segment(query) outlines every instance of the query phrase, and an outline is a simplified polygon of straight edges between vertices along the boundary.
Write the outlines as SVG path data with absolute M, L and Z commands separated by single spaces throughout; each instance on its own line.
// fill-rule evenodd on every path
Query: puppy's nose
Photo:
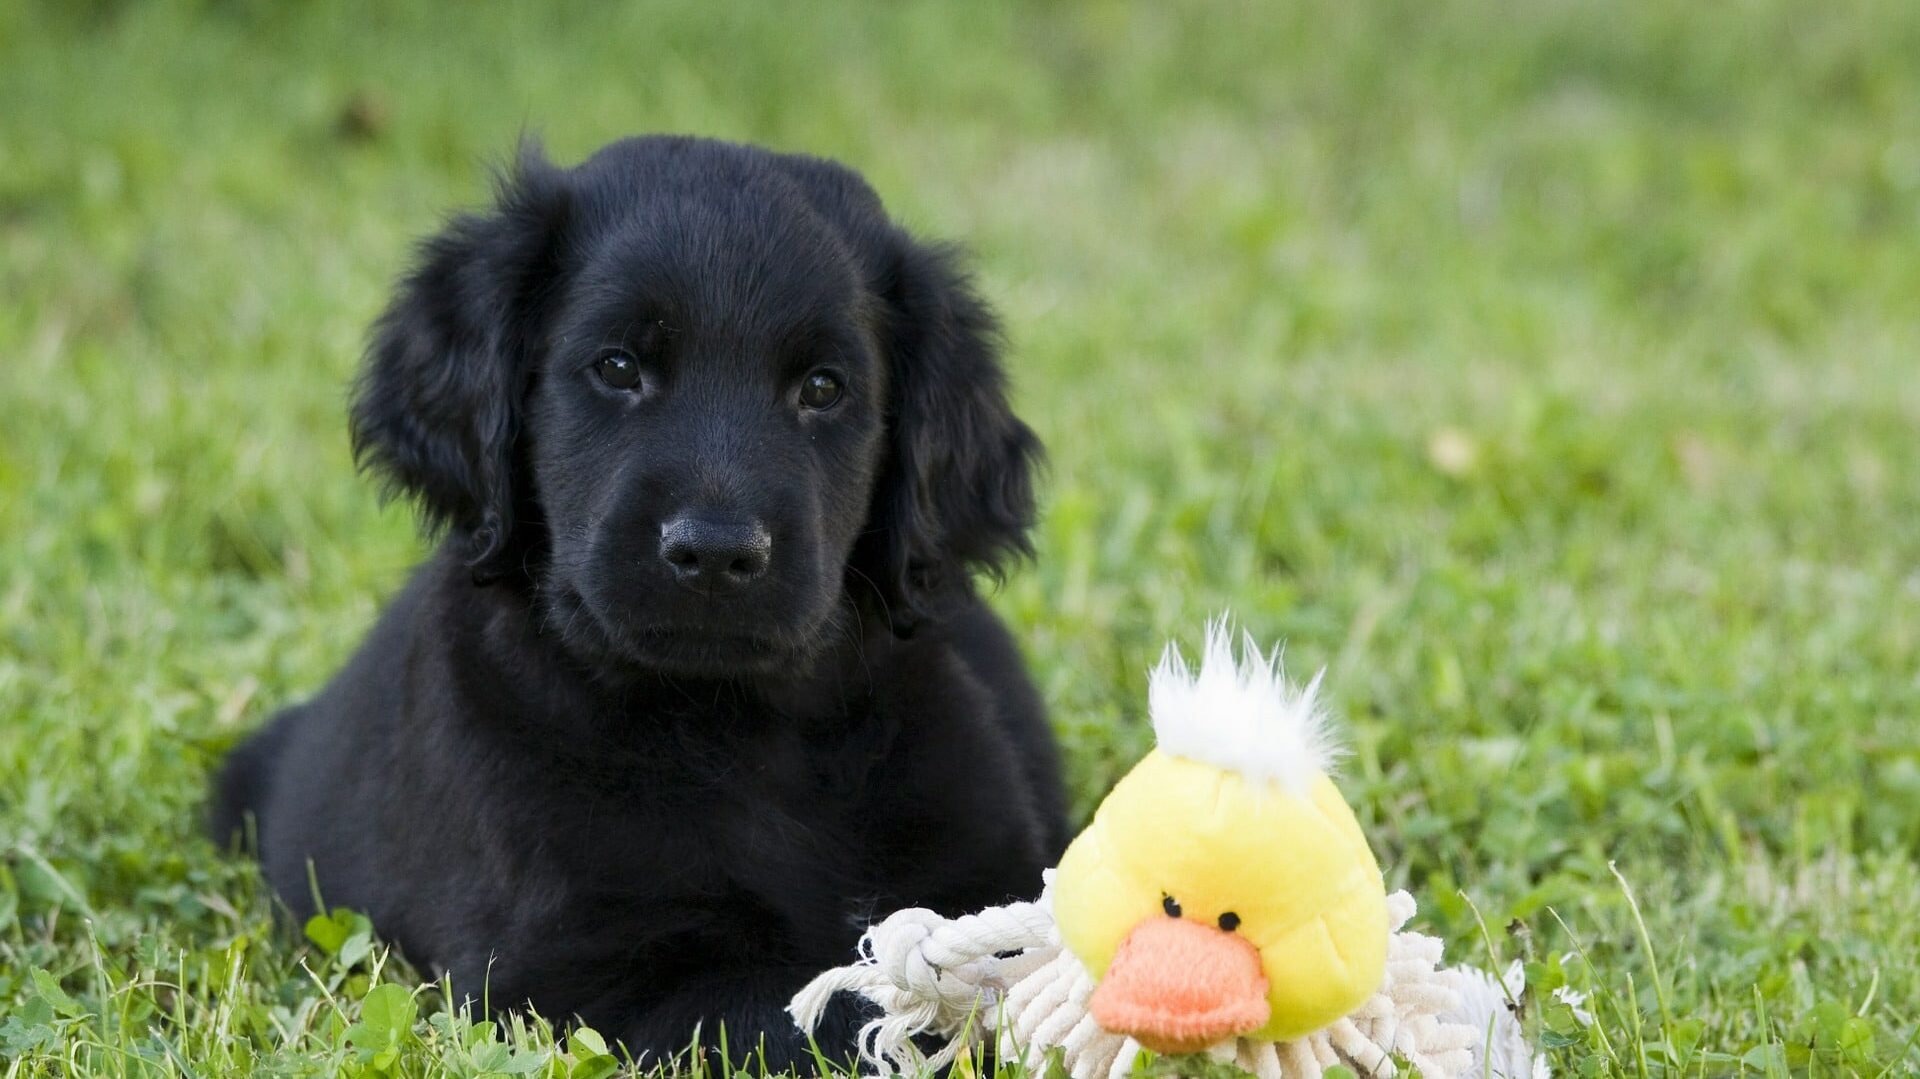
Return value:
M 707 595 L 724 595 L 739 591 L 766 571 L 771 555 L 771 536 L 759 522 L 687 513 L 679 515 L 662 526 L 660 554 L 682 586 Z

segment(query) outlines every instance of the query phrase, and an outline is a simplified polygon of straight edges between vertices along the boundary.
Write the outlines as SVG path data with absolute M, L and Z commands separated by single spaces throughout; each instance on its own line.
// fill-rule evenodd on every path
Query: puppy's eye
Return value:
M 642 372 L 638 361 L 629 354 L 619 351 L 610 351 L 596 361 L 594 368 L 599 378 L 610 387 L 621 390 L 632 390 L 642 382 Z
M 800 404 L 805 408 L 817 411 L 832 407 L 843 396 L 843 386 L 840 376 L 831 370 L 819 369 L 808 374 L 801 384 L 799 395 Z

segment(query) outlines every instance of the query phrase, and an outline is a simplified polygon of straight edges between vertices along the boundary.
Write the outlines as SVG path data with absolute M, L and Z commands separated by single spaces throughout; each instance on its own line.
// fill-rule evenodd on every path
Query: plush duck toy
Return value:
M 1476 978 L 1440 967 L 1441 941 L 1402 929 L 1415 910 L 1410 896 L 1385 893 L 1380 869 L 1352 812 L 1328 775 L 1337 751 L 1318 698 L 1319 678 L 1300 689 L 1287 684 L 1275 657 L 1246 645 L 1237 658 L 1225 623 L 1214 622 L 1197 672 L 1171 647 L 1149 678 L 1149 703 L 1158 745 L 1112 791 L 1051 873 L 1042 898 L 949 920 L 927 910 L 901 910 L 867 932 L 858 963 L 825 973 L 795 997 L 790 1010 L 803 1030 L 815 1027 L 835 992 L 859 992 L 882 1012 L 861 1031 L 861 1056 L 883 1074 L 944 1066 L 983 1038 L 1003 1056 L 1035 1067 L 1056 1058 L 1073 1079 L 1119 1079 L 1143 1049 L 1162 1054 L 1205 1053 L 1266 1079 L 1315 1079 L 1336 1064 L 1366 1075 L 1394 1075 L 1398 1057 L 1430 1079 L 1454 1079 L 1488 1070 L 1480 1047 L 1519 1036 L 1511 1011 L 1470 990 Z M 945 1043 L 930 1055 L 921 1047 L 929 1037 Z
M 1149 695 L 1158 747 L 1121 780 L 1067 851 L 1053 879 L 1053 910 L 1064 943 L 1099 984 L 1089 1006 L 1099 1024 L 1161 1052 L 1197 1051 L 1232 1036 L 1284 1041 L 1323 1028 L 1363 1003 L 1380 985 L 1386 960 L 1389 918 L 1381 872 L 1353 813 L 1327 775 L 1334 753 L 1314 681 L 1300 691 L 1287 686 L 1272 659 L 1248 648 L 1245 664 L 1236 664 L 1225 628 L 1215 626 L 1197 676 L 1171 649 L 1151 677 Z

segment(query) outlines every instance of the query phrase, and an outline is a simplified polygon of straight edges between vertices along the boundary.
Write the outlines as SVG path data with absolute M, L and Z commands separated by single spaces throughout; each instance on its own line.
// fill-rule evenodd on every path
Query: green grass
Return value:
M 1356 747 L 1343 781 L 1388 870 L 1462 959 L 1531 954 L 1538 975 L 1593 991 L 1596 1026 L 1545 1013 L 1555 1066 L 1582 1075 L 1920 1072 L 1920 9 L 1916 4 L 1432 3 L 815 5 L 774 14 L 734 5 L 462 5 L 435 19 L 394 5 L 88 3 L 0 6 L 0 1050 L 0 1075 L 397 1072 L 591 1074 L 606 1065 L 590 1039 L 557 1046 L 538 1023 L 480 1027 L 375 985 L 413 983 L 359 941 L 329 953 L 277 931 L 257 876 L 198 836 L 205 771 L 245 730 L 323 683 L 422 550 L 405 508 L 382 507 L 349 465 L 342 403 L 364 330 L 413 237 L 486 190 L 483 165 L 530 128 L 568 162 L 617 135 L 665 128 L 747 139 L 846 159 L 917 229 L 966 241 L 1009 327 L 1019 404 L 1053 450 L 1038 560 L 998 594 L 1054 709 L 1081 814 L 1145 747 L 1143 671 L 1170 635 L 1192 643 L 1206 614 L 1228 607 L 1304 672 L 1321 667 Z

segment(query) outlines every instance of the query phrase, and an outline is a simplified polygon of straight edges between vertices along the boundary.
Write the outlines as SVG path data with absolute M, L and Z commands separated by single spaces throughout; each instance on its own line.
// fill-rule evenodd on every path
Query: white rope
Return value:
M 823 973 L 793 998 L 788 1010 L 803 1031 L 816 1029 L 835 993 L 856 992 L 882 1012 L 859 1031 L 861 1058 L 880 1075 L 918 1072 L 951 1064 L 960 1054 L 991 1039 L 1003 1057 L 1036 1068 L 1056 1049 L 1071 1079 L 1123 1079 L 1142 1049 L 1132 1038 L 1101 1029 L 1087 1011 L 1095 982 L 1059 940 L 1047 895 L 1038 902 L 1013 904 L 950 920 L 921 908 L 899 911 L 868 930 L 860 942 L 858 962 Z M 1502 1079 L 1544 1079 L 1544 1062 L 1526 1053 L 1524 1039 L 1502 1000 L 1489 1007 L 1491 976 L 1441 967 L 1442 941 L 1403 929 L 1416 910 L 1411 896 L 1399 891 L 1388 898 L 1390 934 L 1385 975 L 1380 989 L 1352 1013 L 1320 1031 L 1282 1043 L 1234 1038 L 1207 1051 L 1263 1079 L 1319 1079 L 1336 1064 L 1368 1077 L 1396 1077 L 1396 1055 L 1425 1079 L 1457 1079 L 1485 1074 Z M 942 1047 L 928 1055 L 914 1039 L 937 1038 Z

